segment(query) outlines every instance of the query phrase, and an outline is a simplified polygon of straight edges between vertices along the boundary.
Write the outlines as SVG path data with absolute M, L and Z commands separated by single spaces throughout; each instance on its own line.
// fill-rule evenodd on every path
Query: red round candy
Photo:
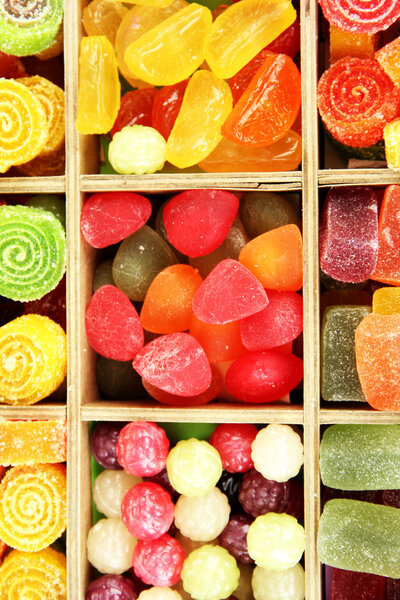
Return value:
M 152 476 L 158 474 L 165 466 L 169 450 L 169 441 L 164 430 L 154 423 L 148 422 L 135 421 L 126 425 L 120 432 L 116 446 L 118 461 L 122 467 L 127 473 L 140 477 Z
M 121 507 L 122 519 L 129 532 L 138 539 L 145 540 L 156 539 L 168 531 L 174 520 L 174 504 L 169 493 L 156 483 L 150 482 L 143 482 L 133 486 L 126 494 L 123 499 Z
M 237 212 L 239 204 L 238 198 L 231 193 L 221 190 L 189 190 L 175 196 L 165 205 L 163 213 L 164 224 L 168 240 L 178 251 L 190 257 L 204 256 L 217 248 L 227 236 Z
M 168 86 L 164 86 L 156 91 L 154 99 L 152 114 L 152 127 L 158 130 L 161 135 L 167 140 L 171 132 L 174 125 L 182 104 L 183 98 L 189 79 L 186 79 L 176 84 Z
M 106 285 L 97 289 L 91 299 L 86 312 L 85 319 L 86 335 L 90 344 L 97 353 L 107 358 L 116 360 L 125 361 L 131 360 L 144 345 L 144 332 L 137 311 L 127 296 L 115 286 Z
M 253 468 L 253 461 L 251 457 L 251 445 L 258 432 L 257 426 L 250 424 L 243 424 L 239 423 L 233 424 L 226 424 L 225 423 L 217 426 L 209 438 L 209 442 L 220 454 L 223 468 L 230 473 L 241 473 Z
M 183 548 L 176 539 L 166 534 L 155 540 L 147 541 L 139 540 L 134 550 L 132 562 L 135 574 L 142 579 L 145 583 L 153 586 L 164 587 L 171 586 L 179 581 L 185 557 L 185 552 Z
M 83 206 L 81 217 L 81 232 L 86 241 L 95 248 L 102 248 L 119 242 L 142 227 L 150 217 L 152 209 L 151 202 L 144 196 L 131 192 L 102 192 L 90 196 Z
M 157 91 L 155 88 L 144 88 L 131 91 L 128 92 L 121 97 L 121 102 L 117 117 L 111 130 L 111 135 L 114 136 L 115 134 L 126 126 L 131 126 L 135 124 L 147 126 L 152 126 L 152 116 L 153 104 Z

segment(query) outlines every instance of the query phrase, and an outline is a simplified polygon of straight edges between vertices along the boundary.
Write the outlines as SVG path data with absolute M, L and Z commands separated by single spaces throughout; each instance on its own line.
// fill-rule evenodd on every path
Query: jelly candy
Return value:
M 130 126 L 136 124 L 152 127 L 152 121 L 153 103 L 158 91 L 153 88 L 143 88 L 130 91 L 123 95 L 117 117 L 111 130 L 111 134 L 112 136 L 126 126 Z
M 4 421 L 0 422 L 0 464 L 5 466 L 28 465 L 42 463 L 54 463 L 66 461 L 67 450 L 66 446 L 67 440 L 66 421 Z
M 208 389 L 211 383 L 211 368 L 203 349 L 194 337 L 187 333 L 174 333 L 161 336 L 146 344 L 142 350 L 137 353 L 132 365 L 146 381 L 170 393 L 182 396 L 191 396 L 203 393 Z
M 117 596 L 118 600 L 136 600 L 137 596 L 133 582 L 125 576 L 106 574 L 96 579 L 90 583 L 86 591 L 85 600 L 98 600 L 100 597 L 103 600 L 112 600 L 112 595 L 118 594 Z
M 179 493 L 189 497 L 197 497 L 205 495 L 208 492 L 217 484 L 222 472 L 222 465 L 220 456 L 217 450 L 210 444 L 204 440 L 192 439 L 179 441 L 171 450 L 167 458 L 166 464 L 168 476 L 171 484 Z
M 242 0 L 231 5 L 219 16 L 215 20 L 205 43 L 205 58 L 208 64 L 217 77 L 227 79 L 233 76 L 259 52 L 266 46 L 273 41 L 296 20 L 296 12 L 289 0 Z
M 0 51 L 0 77 L 3 78 L 17 79 L 20 77 L 25 77 L 27 74 L 24 66 L 22 62 L 18 57 L 10 55 Z
M 193 311 L 197 318 L 207 323 L 216 324 L 223 324 L 238 320 L 263 309 L 268 303 L 268 298 L 262 286 L 247 268 L 234 259 L 225 259 L 218 264 L 202 283 L 195 295 L 193 301 Z
M 202 256 L 211 252 L 219 246 L 227 235 L 237 212 L 239 204 L 237 197 L 231 193 L 221 190 L 188 190 L 173 197 L 164 207 L 163 220 L 169 242 L 182 253 L 190 257 Z
M 378 193 L 370 187 L 352 186 L 330 188 L 322 209 L 319 234 L 320 265 L 323 272 L 335 279 L 340 281 L 356 283 L 367 280 L 375 269 L 378 256 Z
M 116 447 L 117 454 L 119 462 L 126 472 L 138 476 L 150 476 L 157 475 L 165 466 L 169 449 L 169 441 L 163 429 L 153 423 L 136 421 L 129 423 L 121 430 Z
M 82 10 L 82 22 L 87 35 L 105 35 L 114 46 L 115 39 L 118 28 L 123 18 L 129 10 L 118 0 L 93 0 Z
M 334 567 L 375 574 L 389 577 L 398 578 L 400 574 L 399 565 L 399 555 L 400 511 L 395 508 L 372 503 L 346 499 L 333 499 L 326 503 L 320 519 L 317 544 L 319 557 L 323 563 Z M 390 552 L 386 551 L 390 546 Z
M 151 540 L 159 538 L 168 531 L 174 520 L 174 504 L 169 493 L 156 483 L 147 481 L 138 483 L 129 489 L 123 499 L 121 507 L 122 519 L 129 532 L 140 540 Z
M 232 95 L 228 84 L 223 80 L 216 77 L 212 72 L 205 70 L 198 70 L 191 78 L 186 88 L 181 107 L 167 142 L 167 160 L 173 165 L 180 168 L 191 167 L 208 156 L 222 139 L 222 126 L 232 109 Z
M 142 227 L 150 217 L 152 209 L 150 201 L 144 196 L 131 192 L 108 192 L 98 193 L 90 196 L 83 206 L 81 214 L 81 232 L 88 243 L 97 248 L 102 248 L 119 242 Z
M 128 570 L 132 564 L 132 554 L 138 541 L 128 531 L 120 518 L 109 518 L 101 519 L 89 530 L 86 543 L 87 547 L 87 556 L 88 560 L 100 573 L 115 574 L 121 574 Z
M 391 314 L 400 312 L 400 288 L 396 287 L 382 287 L 375 291 L 373 295 L 372 302 L 372 312 L 380 314 Z
M 185 557 L 185 553 L 182 547 L 176 539 L 166 534 L 154 540 L 147 541 L 139 540 L 134 551 L 132 561 L 135 574 L 142 579 L 145 583 L 155 586 L 172 586 L 179 580 Z
M 66 222 L 65 211 L 65 200 L 54 194 L 39 194 L 30 197 L 26 202 L 25 205 L 43 209 L 48 211 L 54 214 L 59 220 L 64 228 L 65 229 Z
M 171 85 L 183 80 L 188 77 L 200 66 L 204 59 L 204 43 L 205 37 L 210 28 L 212 19 L 211 11 L 206 7 L 193 2 L 176 12 L 148 31 L 144 33 L 127 47 L 124 54 L 124 59 L 128 68 L 136 77 L 154 85 Z
M 399 68 L 400 52 L 400 37 L 398 37 L 388 43 L 375 52 L 375 58 L 393 82 L 395 86 L 400 86 L 400 72 Z
M 106 133 L 111 129 L 117 116 L 120 104 L 120 85 L 116 58 L 114 49 L 110 41 L 104 36 L 88 36 L 82 38 L 79 63 L 79 89 L 76 126 L 79 133 L 85 134 Z
M 345 57 L 335 63 L 323 74 L 318 83 L 317 93 L 319 113 L 327 129 L 339 142 L 351 146 L 367 147 L 376 143 L 383 138 L 383 129 L 386 123 L 391 121 L 400 114 L 400 90 L 396 88 L 377 61 L 370 59 L 362 59 L 351 57 Z
M 267 46 L 265 49 L 278 54 L 285 54 L 292 58 L 296 56 L 300 49 L 300 22 L 297 17 L 290 26 L 286 29 Z
M 267 569 L 257 566 L 255 567 L 252 579 L 252 587 L 255 600 L 304 600 L 305 596 L 305 577 L 304 570 L 301 564 L 297 563 L 294 567 L 282 571 Z
M 152 126 L 158 130 L 167 141 L 179 112 L 182 104 L 184 94 L 189 80 L 186 79 L 171 86 L 165 86 L 157 90 L 154 99 L 152 113 Z
M 366 3 L 362 0 L 358 0 L 351 3 L 351 7 L 345 0 L 319 0 L 319 3 L 326 19 L 332 24 L 341 29 L 358 33 L 374 33 L 386 29 L 400 17 L 400 8 L 396 0 L 387 0 L 378 4 L 374 3 Z
M 166 144 L 164 139 L 158 131 L 152 127 L 136 124 L 129 126 L 125 126 L 121 131 L 116 132 L 109 147 L 109 160 L 112 166 L 118 173 L 125 174 L 132 174 L 141 175 L 147 173 L 152 173 L 163 168 L 166 158 Z
M 16 466 L 9 469 L 0 484 L 0 536 L 3 541 L 12 547 L 25 552 L 38 551 L 44 549 L 55 541 L 64 531 L 66 527 L 67 512 L 66 505 L 66 470 L 64 465 L 58 464 L 38 464 L 30 466 Z
M 220 491 L 217 487 L 214 487 L 202 496 L 190 497 L 181 494 L 175 506 L 174 519 L 175 525 L 183 535 L 194 541 L 209 542 L 218 537 L 229 521 L 230 508 L 227 496 Z
M 303 445 L 299 434 L 292 429 L 289 425 L 275 423 L 262 428 L 257 434 L 255 439 L 252 444 L 252 458 L 254 462 L 254 467 L 266 478 L 279 482 L 286 481 L 296 476 L 299 472 L 304 460 L 303 453 Z M 274 459 L 276 456 L 280 457 L 279 462 Z
M 108 470 L 117 469 L 122 469 L 122 467 L 119 463 L 116 451 L 116 446 L 121 429 L 126 425 L 122 422 L 110 422 L 98 423 L 93 429 L 91 437 L 91 451 L 94 458 L 101 466 Z
M 320 452 L 320 470 L 322 482 L 329 487 L 345 490 L 376 490 L 395 489 L 400 487 L 399 470 L 396 465 L 400 458 L 398 454 L 400 428 L 396 425 L 360 425 L 347 424 L 330 426 L 324 433 L 321 441 Z
M 96 478 L 93 484 L 93 500 L 99 512 L 110 518 L 115 517 L 122 518 L 121 505 L 124 497 L 131 488 L 142 481 L 142 479 L 129 474 L 122 470 L 112 470 L 104 469 Z
M 205 544 L 189 554 L 184 563 L 182 571 L 182 580 L 184 590 L 193 598 L 197 600 L 220 600 L 231 595 L 237 587 L 240 573 L 235 560 L 226 549 L 216 545 Z
M 396 170 L 400 170 L 400 154 L 399 150 L 400 130 L 400 119 L 396 119 L 385 125 L 383 134 L 385 146 L 385 155 L 387 163 L 388 168 Z
M 223 385 L 222 376 L 218 370 L 215 367 L 211 366 L 212 379 L 209 387 L 202 393 L 191 396 L 182 396 L 170 393 L 155 386 L 144 380 L 143 381 L 143 386 L 150 396 L 163 404 L 175 406 L 195 406 L 207 403 L 219 396 Z
M 238 423 L 234 424 L 219 424 L 210 436 L 209 441 L 218 451 L 221 457 L 223 469 L 231 473 L 247 471 L 253 467 L 253 461 L 251 457 L 251 445 L 258 431 L 255 425 Z
M 23 314 L 37 314 L 49 317 L 50 318 L 57 323 L 66 331 L 66 282 L 65 277 L 63 277 L 57 287 L 53 290 L 46 294 L 40 299 L 24 303 L 24 309 Z
M 331 589 L 331 600 L 349 600 L 355 597 L 364 600 L 384 600 L 385 596 L 385 578 L 381 576 L 367 573 L 362 573 L 340 569 L 332 568 Z
M 331 64 L 347 56 L 362 58 L 373 58 L 378 45 L 378 34 L 361 33 L 355 32 L 345 31 L 331 24 L 329 30 L 330 54 L 330 62 Z
M 144 333 L 136 310 L 128 298 L 116 287 L 107 285 L 98 289 L 92 297 L 86 311 L 85 320 L 86 335 L 91 346 L 100 354 L 110 359 L 127 361 L 133 358 L 144 345 Z
M 378 259 L 375 271 L 371 274 L 370 278 L 391 285 L 400 285 L 399 256 L 400 224 L 399 218 L 400 196 L 400 186 L 396 185 L 390 185 L 386 187 L 379 215 L 378 236 Z
M 297 116 L 301 102 L 301 82 L 299 70 L 291 58 L 283 54 L 271 54 L 267 56 L 242 95 L 225 121 L 221 129 L 222 135 L 231 141 L 241 144 L 263 146 L 274 143 L 286 134 L 293 124 Z
M 240 202 L 239 209 L 240 218 L 248 234 L 251 238 L 255 237 L 275 228 L 291 223 L 296 224 L 300 229 L 301 223 L 298 211 L 295 207 L 291 198 L 286 196 L 270 192 L 249 192 L 244 194 Z

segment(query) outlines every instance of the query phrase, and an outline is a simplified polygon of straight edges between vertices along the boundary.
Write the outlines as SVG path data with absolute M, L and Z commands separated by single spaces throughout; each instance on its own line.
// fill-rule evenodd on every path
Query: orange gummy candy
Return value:
M 66 436 L 67 432 L 65 419 L 56 421 L 6 421 L 0 422 L 0 464 L 7 466 L 26 465 L 42 463 L 57 463 L 66 461 Z
M 234 360 L 243 354 L 246 350 L 241 341 L 240 334 L 239 321 L 235 321 L 224 324 L 212 324 L 203 322 L 193 315 L 190 327 L 190 334 L 196 338 L 203 348 L 210 363 L 212 364 L 223 361 L 229 361 Z
M 192 313 L 192 301 L 195 293 L 202 283 L 202 279 L 197 270 L 189 265 L 177 264 L 166 268 L 154 278 L 146 294 L 140 314 L 140 320 L 144 329 L 151 332 L 161 334 L 182 332 L 189 329 Z
M 282 291 L 297 291 L 302 287 L 303 267 L 303 253 L 301 233 L 297 225 L 289 224 L 274 229 L 258 236 L 246 244 L 241 251 L 239 257 L 239 262 L 248 268 L 257 278 L 264 288 Z
M 387 284 L 400 286 L 400 185 L 389 185 L 385 190 L 383 199 L 379 215 L 378 234 L 378 258 L 376 267 L 370 278 Z
M 378 50 L 375 54 L 375 58 L 392 81 L 396 86 L 400 86 L 400 36 L 395 39 Z
M 373 295 L 372 302 L 372 312 L 380 314 L 391 314 L 400 313 L 400 288 L 396 287 L 382 287 L 375 291 Z
M 330 64 L 347 56 L 362 58 L 373 58 L 378 42 L 378 34 L 360 33 L 356 33 L 348 31 L 345 31 L 331 24 L 329 29 L 330 49 Z

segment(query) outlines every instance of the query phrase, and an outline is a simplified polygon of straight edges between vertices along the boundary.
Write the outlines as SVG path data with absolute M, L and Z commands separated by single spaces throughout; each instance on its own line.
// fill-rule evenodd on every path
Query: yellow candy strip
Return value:
M 385 154 L 388 167 L 389 168 L 396 170 L 400 169 L 400 119 L 395 119 L 395 120 L 387 124 L 384 128 L 383 134 L 385 146 Z
M 66 424 L 65 420 L 47 421 L 6 421 L 0 422 L 0 465 L 6 466 L 27 465 L 46 463 L 54 463 L 65 462 L 67 457 L 66 437 L 67 433 Z

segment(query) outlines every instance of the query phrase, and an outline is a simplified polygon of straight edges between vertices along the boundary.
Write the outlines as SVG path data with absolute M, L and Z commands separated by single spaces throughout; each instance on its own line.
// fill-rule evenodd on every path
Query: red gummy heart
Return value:
M 136 356 L 133 362 L 133 368 L 149 383 L 172 394 L 180 396 L 193 396 L 205 392 L 210 386 L 212 377 L 211 368 L 203 349 L 194 337 L 186 333 L 176 333 L 161 336 L 147 344 Z
M 220 190 L 188 190 L 172 198 L 166 205 L 163 212 L 164 225 L 169 242 L 182 253 L 190 257 L 204 256 L 217 248 L 223 241 L 227 235 L 232 224 L 238 209 L 239 201 L 232 193 Z
M 102 192 L 91 196 L 84 204 L 81 216 L 81 232 L 86 241 L 95 248 L 102 248 L 119 242 L 139 229 L 145 224 L 150 216 L 152 209 L 150 201 L 145 197 L 132 192 Z
M 197 318 L 207 323 L 223 324 L 241 319 L 258 312 L 267 306 L 268 298 L 264 289 L 257 279 L 244 265 L 233 259 L 225 259 L 220 262 L 209 274 L 198 289 L 193 299 L 192 308 Z
M 98 354 L 110 359 L 125 361 L 131 360 L 144 345 L 144 332 L 137 312 L 130 300 L 117 288 L 111 285 L 106 285 L 99 288 L 93 296 L 86 311 L 85 322 L 86 332 L 89 343 Z

